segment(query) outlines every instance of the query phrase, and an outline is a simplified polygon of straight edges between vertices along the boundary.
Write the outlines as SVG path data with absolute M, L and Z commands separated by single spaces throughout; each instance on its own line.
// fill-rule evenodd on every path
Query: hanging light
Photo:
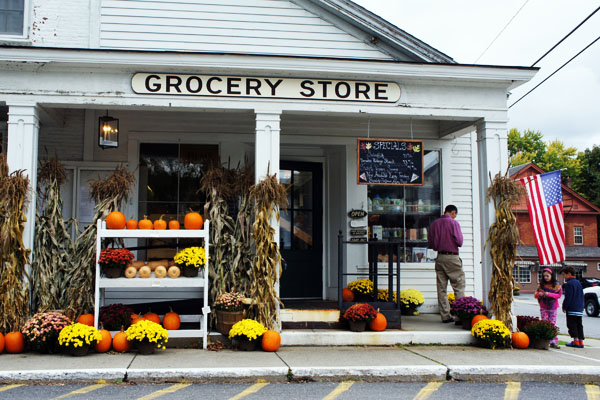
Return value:
M 108 116 L 108 110 L 107 115 L 99 118 L 99 128 L 98 135 L 99 141 L 98 143 L 100 147 L 104 149 L 109 148 L 117 148 L 119 144 L 118 140 L 119 136 L 119 119 Z

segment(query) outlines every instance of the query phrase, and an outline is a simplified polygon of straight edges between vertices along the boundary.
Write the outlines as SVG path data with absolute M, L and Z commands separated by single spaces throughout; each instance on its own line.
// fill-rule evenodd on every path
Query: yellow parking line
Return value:
M 325 400 L 332 400 L 336 398 L 341 394 L 346 391 L 352 386 L 354 382 L 346 381 L 345 382 L 341 382 L 332 392 L 322 399 Z
M 106 384 L 96 384 L 94 385 L 90 385 L 73 391 L 54 398 L 53 400 L 63 399 L 64 398 L 79 394 L 85 394 L 90 392 L 101 388 L 106 386 Z
M 589 400 L 600 400 L 600 388 L 596 385 L 586 384 L 585 387 L 587 398 Z
M 240 393 L 235 396 L 232 397 L 228 400 L 237 400 L 245 397 L 249 395 L 257 392 L 270 383 L 266 383 L 262 382 L 263 383 L 257 383 L 249 387 Z
M 13 389 L 24 385 L 20 384 L 10 384 L 12 385 L 8 385 L 0 387 L 0 392 L 1 392 Z
M 138 398 L 138 400 L 148 400 L 156 398 L 162 396 L 166 394 L 172 393 L 189 386 L 192 384 L 188 383 L 183 383 L 181 384 L 175 384 L 163 389 L 158 390 L 145 396 Z
M 519 382 L 508 382 L 505 391 L 504 400 L 517 400 L 519 396 L 519 394 L 521 390 L 521 383 Z
M 423 400 L 427 399 L 436 391 L 442 386 L 443 382 L 431 382 L 426 385 L 426 386 L 422 388 L 419 392 L 414 398 L 414 400 Z

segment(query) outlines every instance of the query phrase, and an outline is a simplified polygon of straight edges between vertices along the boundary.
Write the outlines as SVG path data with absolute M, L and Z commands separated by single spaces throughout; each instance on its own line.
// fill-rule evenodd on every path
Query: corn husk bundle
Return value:
M 123 201 L 127 201 L 132 192 L 135 181 L 134 174 L 119 165 L 112 174 L 105 179 L 98 178 L 90 183 L 90 193 L 95 202 L 93 222 L 80 234 L 76 241 L 74 253 L 72 259 L 74 269 L 70 279 L 67 295 L 69 300 L 66 309 L 68 314 L 73 317 L 80 314 L 90 312 L 94 309 L 94 286 L 96 253 L 97 223 L 98 219 L 105 218 L 108 213 L 120 209 Z
M 23 235 L 26 219 L 25 214 L 29 193 L 29 179 L 21 169 L 9 174 L 8 164 L 5 155 L 0 155 L 0 212 L 0 332 L 20 331 L 29 315 L 29 292 L 26 282 L 28 278 L 26 266 L 29 262 L 28 257 L 31 250 L 24 248 Z
M 271 219 L 276 218 L 278 222 L 280 217 L 279 207 L 287 205 L 286 187 L 279 183 L 275 174 L 270 176 L 267 172 L 265 179 L 250 188 L 250 193 L 254 203 L 255 221 L 253 225 L 253 234 L 256 245 L 252 268 L 254 278 L 251 282 L 251 296 L 255 300 L 252 309 L 255 319 L 269 329 L 277 329 L 280 324 L 277 308 L 282 303 L 275 290 L 275 285 L 282 272 L 281 265 L 282 259 L 278 245 L 274 239 L 275 232 L 270 223 Z
M 73 221 L 65 221 L 62 212 L 63 206 L 60 188 L 66 177 L 64 168 L 55 156 L 40 165 L 38 172 L 39 203 L 42 207 L 42 213 L 36 216 L 36 222 L 31 273 L 32 301 L 32 313 L 54 310 L 65 309 L 68 302 L 67 290 L 70 282 L 70 276 L 73 272 L 73 265 L 71 258 L 73 254 L 74 244 L 70 234 L 71 225 Z
M 514 263 L 517 256 L 517 245 L 520 241 L 516 218 L 511 208 L 518 203 L 523 193 L 522 187 L 516 182 L 508 177 L 507 172 L 503 176 L 497 173 L 492 181 L 491 173 L 489 178 L 492 183 L 488 189 L 487 198 L 493 201 L 496 217 L 496 221 L 490 226 L 485 246 L 489 244 L 492 263 L 492 274 L 488 299 L 490 303 L 490 309 L 497 319 L 501 321 L 512 331 L 511 310 L 513 298 L 513 288 L 515 284 L 513 276 Z

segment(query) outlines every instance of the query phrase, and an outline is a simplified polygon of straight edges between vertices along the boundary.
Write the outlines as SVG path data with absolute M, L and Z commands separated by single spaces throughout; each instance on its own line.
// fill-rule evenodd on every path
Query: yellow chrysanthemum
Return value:
M 198 268 L 204 267 L 206 263 L 206 258 L 205 251 L 203 247 L 189 247 L 182 250 L 177 253 L 174 258 L 175 263 L 180 265 L 191 266 Z
M 102 337 L 98 330 L 92 326 L 79 323 L 74 323 L 66 326 L 60 331 L 58 341 L 59 341 L 59 345 L 67 347 L 71 346 L 76 347 L 88 346 L 97 343 L 101 341 Z
M 141 320 L 130 326 L 126 331 L 127 341 L 136 341 L 140 342 L 145 341 L 152 343 L 156 343 L 156 347 L 164 349 L 165 345 L 168 341 L 168 331 L 161 326 L 161 325 L 149 320 Z
M 354 292 L 354 293 L 358 293 L 367 294 L 369 295 L 373 293 L 374 287 L 373 282 L 368 279 L 362 279 L 354 281 L 348 283 L 348 288 Z
M 486 319 L 478 322 L 471 329 L 472 336 L 476 337 L 484 342 L 493 349 L 497 347 L 505 347 L 510 340 L 511 333 L 505 325 L 501 321 L 490 319 Z
M 413 306 L 418 306 L 422 305 L 425 301 L 423 294 L 419 291 L 415 289 L 406 289 L 400 291 L 400 303 L 406 307 Z
M 233 338 L 237 336 L 245 336 L 249 340 L 254 340 L 263 335 L 267 330 L 262 324 L 254 320 L 250 319 L 243 319 L 232 326 L 229 333 L 229 339 Z

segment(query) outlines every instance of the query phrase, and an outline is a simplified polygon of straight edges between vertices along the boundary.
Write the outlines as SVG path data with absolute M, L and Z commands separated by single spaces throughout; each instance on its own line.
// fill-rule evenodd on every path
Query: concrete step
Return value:
M 308 322 L 331 323 L 337 323 L 340 319 L 340 311 L 337 309 L 296 309 L 282 308 L 280 314 L 280 318 L 283 323 L 289 322 L 291 323 Z
M 370 331 L 360 332 L 354 332 L 331 329 L 315 329 L 311 330 L 305 329 L 285 329 L 281 331 L 282 346 L 338 346 L 361 345 L 373 346 L 394 345 L 399 344 L 403 345 L 418 344 L 427 345 L 431 344 L 452 345 L 462 345 L 475 344 L 475 340 L 471 335 L 470 331 L 416 331 L 388 330 L 381 332 L 374 332 Z

